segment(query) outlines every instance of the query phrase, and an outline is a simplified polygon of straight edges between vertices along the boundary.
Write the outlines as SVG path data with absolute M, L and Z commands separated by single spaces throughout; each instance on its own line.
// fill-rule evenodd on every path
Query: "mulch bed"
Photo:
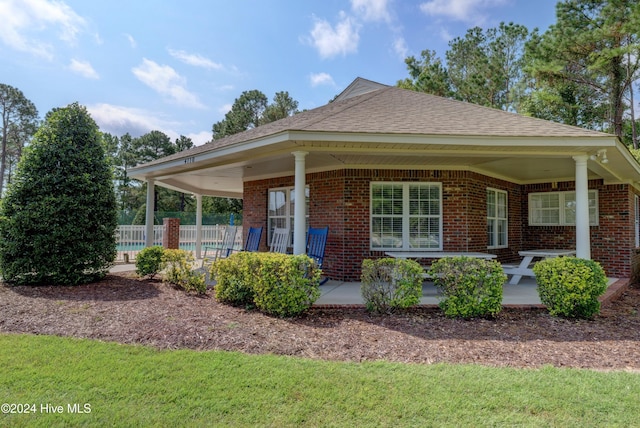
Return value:
M 640 288 L 632 286 L 615 301 L 607 304 L 593 320 L 570 320 L 552 317 L 543 309 L 505 309 L 494 319 L 457 320 L 445 318 L 438 308 L 419 308 L 392 315 L 371 315 L 363 309 L 312 309 L 302 316 L 292 319 L 278 319 L 257 312 L 218 303 L 210 292 L 205 296 L 188 294 L 160 281 L 139 279 L 131 272 L 108 275 L 102 282 L 74 287 L 48 286 L 32 287 L 0 285 L 0 332 L 58 335 L 151 346 L 163 349 L 226 350 L 257 354 L 267 353 L 335 361 L 368 361 L 381 360 L 410 363 L 473 363 L 491 366 L 538 367 L 545 365 L 603 370 L 621 370 L 640 371 Z

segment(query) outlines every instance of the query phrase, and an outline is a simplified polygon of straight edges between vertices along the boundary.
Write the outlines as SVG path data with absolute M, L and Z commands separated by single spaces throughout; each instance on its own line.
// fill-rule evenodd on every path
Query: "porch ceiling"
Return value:
M 397 142 L 400 138 L 396 137 L 387 141 L 383 137 L 376 141 L 346 141 L 308 140 L 304 141 L 285 138 L 272 144 L 226 150 L 178 160 L 169 165 L 159 165 L 147 170 L 136 171 L 133 177 L 143 179 L 154 178 L 158 185 L 188 192 L 229 197 L 242 197 L 243 182 L 281 176 L 294 175 L 294 158 L 292 152 L 298 150 L 310 152 L 306 159 L 306 172 L 317 172 L 337 169 L 354 168 L 454 170 L 468 170 L 522 184 L 557 181 L 572 181 L 575 177 L 575 163 L 573 155 L 595 155 L 598 150 L 606 148 L 608 163 L 600 163 L 601 158 L 588 161 L 589 178 L 601 178 L 608 182 L 630 182 L 629 177 L 637 177 L 636 181 L 640 181 L 640 169 L 626 149 L 612 139 L 582 141 L 536 140 L 503 141 L 496 139 L 467 142 L 445 139 Z

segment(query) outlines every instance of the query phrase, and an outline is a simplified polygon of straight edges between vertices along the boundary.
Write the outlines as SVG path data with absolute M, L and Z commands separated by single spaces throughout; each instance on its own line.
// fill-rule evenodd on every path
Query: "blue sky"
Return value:
M 156 128 L 174 139 L 181 135 L 189 136 L 198 145 L 210 140 L 212 124 L 222 119 L 235 100 L 244 90 L 259 89 L 271 100 L 277 91 L 287 91 L 299 104 L 299 109 L 311 109 L 325 104 L 358 76 L 391 85 L 408 76 L 403 59 L 410 55 L 419 56 L 423 49 L 435 50 L 443 59 L 450 40 L 474 26 L 489 28 L 505 21 L 543 30 L 555 22 L 555 0 L 319 0 L 315 1 L 281 0 L 181 0 L 0 0 L 0 82 L 19 88 L 37 107 L 42 118 L 52 108 L 65 106 L 75 101 L 85 105 L 102 130 L 120 136 L 127 132 L 136 137 Z

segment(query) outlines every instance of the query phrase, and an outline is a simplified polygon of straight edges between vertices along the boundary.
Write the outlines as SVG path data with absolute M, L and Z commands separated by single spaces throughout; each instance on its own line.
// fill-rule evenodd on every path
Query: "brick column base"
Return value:
M 179 249 L 180 218 L 163 218 L 163 238 L 162 242 L 163 248 L 172 249 Z

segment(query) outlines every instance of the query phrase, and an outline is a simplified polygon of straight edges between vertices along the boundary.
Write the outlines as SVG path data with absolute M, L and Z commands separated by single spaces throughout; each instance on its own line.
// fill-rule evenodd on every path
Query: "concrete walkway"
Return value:
M 360 292 L 360 282 L 345 282 L 330 280 L 320 286 L 321 294 L 320 298 L 314 303 L 314 307 L 340 307 L 349 306 L 360 307 L 365 305 Z M 542 306 L 537 290 L 537 284 L 533 278 L 524 277 L 517 286 L 505 283 L 503 290 L 503 305 L 518 307 L 538 307 Z M 629 279 L 609 278 L 609 288 L 600 300 L 605 303 L 618 297 L 629 285 Z M 420 305 L 431 306 L 437 306 L 440 300 L 439 292 L 432 282 L 425 282 L 423 285 Z M 109 271 L 116 272 L 135 271 L 135 264 L 117 264 Z

